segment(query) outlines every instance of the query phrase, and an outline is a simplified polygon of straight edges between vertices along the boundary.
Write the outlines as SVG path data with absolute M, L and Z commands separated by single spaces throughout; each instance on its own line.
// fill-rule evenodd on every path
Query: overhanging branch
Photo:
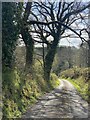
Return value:
M 83 42 L 83 40 L 86 41 L 83 37 L 80 37 L 82 36 L 73 29 L 59 21 L 55 21 L 46 23 L 47 22 L 34 21 L 30 21 L 26 23 L 31 24 L 36 24 L 45 25 L 56 24 L 57 23 L 63 26 L 67 29 L 68 29 L 75 33 L 75 34 L 79 36 L 79 37 Z

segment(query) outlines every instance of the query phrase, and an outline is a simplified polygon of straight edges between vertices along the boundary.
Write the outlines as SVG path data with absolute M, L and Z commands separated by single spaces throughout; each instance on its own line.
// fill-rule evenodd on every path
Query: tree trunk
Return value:
M 31 41 L 31 44 L 26 45 L 26 68 L 27 68 L 31 69 L 29 70 L 32 71 L 33 61 L 33 54 L 34 48 L 33 41 Z
M 47 54 L 46 54 L 44 62 L 44 79 L 48 82 L 50 79 L 50 74 L 52 67 L 53 62 L 55 55 L 58 43 L 58 41 L 56 42 L 50 46 L 50 47 Z
M 88 43 L 88 61 L 87 59 L 88 63 L 88 67 L 90 67 L 90 31 L 88 34 L 89 38 Z
M 30 29 L 26 26 L 28 25 L 26 24 L 31 11 L 32 3 L 33 2 L 27 2 L 25 10 L 23 15 L 23 19 L 21 19 L 21 21 L 19 22 L 21 22 L 20 26 L 22 38 L 25 44 L 26 50 L 26 69 L 27 71 L 32 73 L 33 58 L 33 57 L 34 43 L 31 35 L 30 34 L 29 30 L 27 29 Z
M 29 72 L 33 73 L 32 72 L 33 58 L 34 44 L 34 42 L 32 38 L 27 29 L 22 29 L 21 33 L 23 40 L 25 44 L 26 50 L 26 69 L 29 68 Z

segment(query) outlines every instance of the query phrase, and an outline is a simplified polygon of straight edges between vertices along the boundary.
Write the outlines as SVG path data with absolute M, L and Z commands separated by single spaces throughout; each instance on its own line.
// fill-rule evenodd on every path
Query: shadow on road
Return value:
M 68 118 L 68 119 L 69 120 L 69 118 L 85 118 L 88 119 L 88 103 L 85 101 L 80 97 L 75 89 L 71 83 L 65 80 L 60 80 L 60 86 L 51 92 L 50 93 L 46 93 L 45 95 L 40 98 L 39 99 L 37 103 L 27 110 L 27 112 L 21 117 L 24 118 Z

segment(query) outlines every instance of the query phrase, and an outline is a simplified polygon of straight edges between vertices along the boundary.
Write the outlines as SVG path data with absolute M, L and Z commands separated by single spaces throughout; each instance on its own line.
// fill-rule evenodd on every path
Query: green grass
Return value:
M 55 73 L 51 73 L 50 85 L 52 89 L 56 88 L 59 84 L 60 86 L 60 82 L 58 78 Z
M 71 68 L 73 69 L 69 69 L 65 71 L 64 70 L 61 74 L 61 77 L 66 79 L 72 83 L 75 87 L 79 93 L 82 97 L 84 99 L 89 102 L 90 92 L 88 86 L 89 88 L 90 74 L 90 68 Z
M 82 77 L 76 79 L 72 79 L 68 78 L 68 82 L 69 80 L 74 86 L 80 94 L 84 100 L 85 99 L 87 101 L 88 101 L 88 97 L 89 93 L 88 88 L 88 83 L 84 83 L 83 81 L 84 81 Z
M 22 113 L 23 113 L 27 110 L 28 106 L 32 105 L 33 104 L 37 101 L 38 97 L 46 93 L 46 92 L 50 92 L 53 89 L 59 85 L 59 81 L 57 76 L 53 73 L 52 75 L 51 73 L 51 80 L 49 81 L 49 85 L 50 85 L 48 88 L 48 84 L 39 73 L 35 74 L 34 80 L 33 78 L 32 80 L 32 76 L 29 74 L 26 75 L 25 73 L 19 74 L 17 71 L 17 69 L 9 70 L 11 69 L 6 69 L 3 73 L 3 109 L 4 119 L 9 118 L 16 118 L 21 117 Z

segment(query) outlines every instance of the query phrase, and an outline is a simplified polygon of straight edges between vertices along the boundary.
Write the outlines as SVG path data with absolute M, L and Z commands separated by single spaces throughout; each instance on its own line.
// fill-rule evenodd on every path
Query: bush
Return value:
M 59 74 L 63 77 L 68 78 L 71 77 L 69 78 L 74 79 L 78 77 L 79 75 L 79 71 L 78 70 L 74 68 L 75 69 L 64 70 L 66 71 L 61 72 L 61 74 Z
M 87 81 L 90 79 L 90 68 L 80 68 L 74 67 L 76 68 L 69 69 L 64 71 L 60 73 L 60 76 L 64 78 L 69 78 L 70 76 L 71 79 L 75 79 L 81 76 L 85 78 L 83 79 Z
M 34 75 L 38 74 L 42 76 L 43 74 L 43 64 L 42 60 L 37 61 L 36 59 L 35 61 L 35 65 L 34 63 L 33 69 L 35 74 Z
M 60 83 L 59 79 L 58 81 L 58 77 L 55 73 L 51 73 L 50 82 L 51 87 L 53 88 L 57 87 Z
M 3 105 L 4 103 L 3 110 L 3 115 L 4 115 L 3 117 L 4 119 L 9 118 L 15 118 L 20 117 L 23 112 L 27 109 L 28 105 L 30 105 L 36 102 L 37 98 L 41 95 L 46 92 L 50 92 L 48 91 L 53 89 L 48 87 L 48 83 L 44 80 L 42 76 L 43 76 L 42 73 L 36 72 L 35 74 L 34 72 L 34 77 L 33 79 L 30 73 L 26 74 L 25 72 L 20 74 L 19 72 L 19 75 L 16 68 L 13 69 L 7 69 L 4 71 L 3 72 Z M 50 86 L 53 86 L 53 88 L 57 85 L 58 77 L 54 74 L 51 75 Z
M 82 98 L 83 98 L 88 101 L 89 101 L 88 97 L 90 97 L 90 92 L 88 84 L 89 84 L 90 76 L 90 68 L 73 68 L 62 72 L 61 75 L 61 77 L 65 78 L 69 78 L 67 79 L 76 87 L 77 91 L 81 94 Z
M 26 73 L 24 76 L 24 73 L 20 75 L 18 74 L 17 69 L 6 69 L 3 73 L 3 105 L 4 103 L 3 111 L 4 117 L 9 118 L 19 117 L 20 116 L 22 112 L 24 112 L 28 105 L 31 103 L 35 102 L 37 97 L 39 94 L 40 93 L 38 85 L 37 85 L 35 80 L 32 80 L 32 79 L 31 75 L 27 75 L 26 77 Z
M 19 107 L 17 103 L 18 103 L 18 99 L 21 99 L 20 93 L 21 95 L 20 90 L 20 76 L 18 74 L 16 69 L 12 69 L 12 70 L 7 68 L 3 73 L 3 80 L 2 81 L 3 85 L 2 90 L 3 88 L 3 104 L 4 104 L 3 108 L 3 112 L 4 116 L 8 118 L 9 117 L 15 117 L 20 116 L 21 112 L 18 110 L 18 106 Z
M 84 76 L 84 79 L 87 83 L 90 79 L 90 68 L 86 68 L 82 69 L 82 73 L 81 71 L 83 78 Z
M 85 83 L 85 82 L 82 76 L 76 79 L 69 79 L 71 78 L 68 79 L 75 87 L 80 94 L 81 94 L 82 98 L 88 101 L 88 97 L 90 94 L 90 92 L 88 90 L 88 83 Z
M 70 69 L 68 70 L 66 70 L 60 73 L 60 76 L 64 78 L 69 78 L 67 77 L 74 78 L 75 74 L 74 75 L 74 70 Z

